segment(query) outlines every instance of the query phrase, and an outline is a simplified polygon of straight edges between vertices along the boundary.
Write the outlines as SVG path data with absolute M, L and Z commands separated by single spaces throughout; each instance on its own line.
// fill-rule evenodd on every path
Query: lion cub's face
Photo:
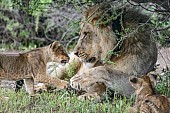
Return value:
M 131 76 L 129 79 L 131 85 L 136 89 L 135 94 L 136 92 L 136 97 L 135 106 L 129 108 L 129 113 L 139 113 L 137 112 L 144 113 L 170 113 L 170 102 L 169 98 L 163 95 L 154 94 L 154 88 L 156 84 L 156 81 L 157 75 L 152 74 L 148 73 L 150 74 L 142 76 L 141 77 L 137 77 Z
M 156 84 L 156 81 L 157 75 L 151 74 L 147 74 L 149 75 L 144 75 L 140 77 L 137 77 L 133 76 L 129 77 L 130 84 L 133 86 L 131 87 L 133 87 L 137 90 L 143 87 L 148 86 L 154 88 Z
M 50 43 L 49 50 L 49 56 L 50 54 L 49 58 L 50 57 L 52 61 L 57 62 L 63 65 L 66 65 L 64 64 L 68 63 L 69 59 L 69 57 L 66 51 L 63 47 L 59 42 L 56 41 L 54 42 L 51 44 Z

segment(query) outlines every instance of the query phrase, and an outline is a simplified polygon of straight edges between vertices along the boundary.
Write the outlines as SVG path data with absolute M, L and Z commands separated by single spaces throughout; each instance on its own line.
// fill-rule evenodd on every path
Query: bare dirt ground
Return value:
M 156 71 L 157 73 L 161 73 L 163 69 L 169 68 L 170 70 L 170 47 L 168 48 L 162 48 L 164 47 L 158 49 L 158 57 L 156 65 L 157 64 L 158 65 Z
M 158 59 L 156 64 L 157 66 L 156 73 L 161 74 L 163 69 L 166 69 L 168 67 L 170 70 L 170 48 L 164 48 L 162 47 L 158 49 Z M 6 88 L 9 89 L 7 88 L 14 89 L 15 89 L 15 82 L 13 81 L 2 80 L 0 87 L 1 88 Z M 15 55 L 13 54 L 17 55 L 19 51 L 12 51 L 7 53 L 10 54 L 8 55 L 12 54 Z M 7 52 L 0 52 L 1 53 L 5 53 Z

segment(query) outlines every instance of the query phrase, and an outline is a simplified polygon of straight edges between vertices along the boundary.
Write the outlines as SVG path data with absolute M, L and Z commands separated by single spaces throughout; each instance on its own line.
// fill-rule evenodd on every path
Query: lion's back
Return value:
M 140 108 L 140 111 L 145 111 L 147 110 L 154 113 L 158 112 L 156 113 L 169 113 L 170 111 L 170 107 L 169 109 L 170 105 L 170 101 L 169 103 L 168 98 L 162 95 L 151 95 L 153 96 L 149 96 L 145 99 L 144 99 Z M 147 108 L 145 107 L 148 106 Z
M 27 78 L 29 72 L 26 70 L 30 70 L 26 68 L 29 68 L 28 64 L 28 60 L 23 56 L 19 54 L 0 54 L 0 76 L 5 79 L 12 80 L 18 79 Z

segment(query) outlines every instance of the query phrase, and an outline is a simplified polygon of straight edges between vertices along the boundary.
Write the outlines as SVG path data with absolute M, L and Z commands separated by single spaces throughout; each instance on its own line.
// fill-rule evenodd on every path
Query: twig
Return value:
M 77 36 L 73 38 L 67 43 L 66 48 L 67 51 L 68 49 L 69 44 L 70 45 L 72 41 L 78 39 L 80 37 L 78 36 Z
M 165 13 L 169 13 L 170 11 L 168 10 L 160 10 L 156 9 L 152 10 L 148 9 L 142 5 L 141 4 L 141 3 L 134 4 L 131 2 L 129 1 L 131 0 L 127 0 L 128 3 L 134 6 L 139 6 L 148 11 L 153 12 Z M 136 2 L 135 1 L 135 3 L 136 3 Z
M 170 29 L 170 26 L 167 26 L 167 27 L 156 29 L 154 30 L 157 31 L 161 31 Z

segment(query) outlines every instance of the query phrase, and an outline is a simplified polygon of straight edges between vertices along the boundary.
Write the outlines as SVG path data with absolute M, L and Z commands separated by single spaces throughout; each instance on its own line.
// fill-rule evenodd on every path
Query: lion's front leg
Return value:
M 84 74 L 86 75 L 86 73 L 83 73 L 82 72 L 83 76 L 82 75 L 78 76 L 77 75 L 72 77 L 70 80 L 70 86 L 73 88 L 77 90 L 80 90 L 87 91 L 89 87 L 96 83 L 97 82 L 99 82 L 97 80 L 92 77 L 91 77 L 87 75 L 88 76 L 84 76 Z
M 94 84 L 98 83 L 102 83 L 106 85 L 106 83 L 108 87 L 110 83 L 111 85 L 112 80 L 113 79 L 108 76 L 110 76 L 108 72 L 107 68 L 106 68 L 102 66 L 100 67 L 98 67 L 90 69 L 82 73 L 78 74 L 77 74 L 70 79 L 70 86 L 75 89 L 78 90 L 90 91 L 92 86 L 94 86 Z
M 100 100 L 100 98 L 104 93 L 106 90 L 106 84 L 107 84 L 111 81 L 107 80 L 107 70 L 103 70 L 103 68 L 95 68 L 91 69 L 80 74 L 78 74 L 74 76 L 70 79 L 70 86 L 75 89 L 79 91 L 83 91 L 88 92 L 83 95 L 81 95 L 77 98 L 79 99 L 98 100 Z M 97 72 L 99 73 L 96 73 Z
M 83 100 L 93 100 L 97 101 L 101 100 L 101 96 L 103 95 L 106 90 L 106 86 L 105 84 L 101 82 L 97 82 L 96 80 L 93 81 L 92 79 L 90 83 L 89 81 L 90 79 L 79 77 L 81 78 L 77 77 L 73 77 L 75 78 L 71 78 L 71 87 L 79 91 L 81 91 L 81 90 L 86 92 L 88 92 L 82 95 L 78 96 L 78 99 Z
M 36 78 L 36 82 L 39 82 L 44 83 L 48 85 L 51 85 L 57 88 L 58 89 L 64 89 L 69 87 L 69 82 L 62 80 L 56 77 L 48 76 L 44 76 L 40 78 Z

